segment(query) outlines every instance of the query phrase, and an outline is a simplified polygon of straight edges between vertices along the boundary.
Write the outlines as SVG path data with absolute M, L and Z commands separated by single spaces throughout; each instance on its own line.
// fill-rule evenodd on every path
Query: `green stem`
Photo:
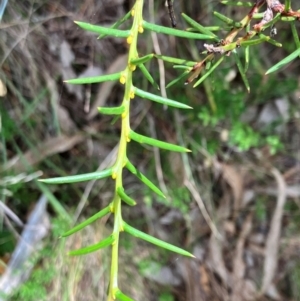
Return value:
M 125 88 L 123 100 L 121 105 L 124 109 L 124 111 L 121 115 L 122 118 L 120 144 L 116 161 L 113 167 L 112 177 L 115 179 L 115 196 L 113 201 L 114 225 L 113 233 L 115 236 L 115 242 L 112 246 L 112 254 L 111 269 L 109 291 L 107 301 L 111 301 L 115 300 L 115 295 L 118 290 L 118 258 L 119 236 L 120 231 L 123 231 L 123 223 L 121 211 L 121 199 L 118 194 L 118 189 L 123 188 L 122 179 L 123 169 L 127 162 L 127 158 L 126 154 L 127 150 L 127 145 L 130 140 L 129 136 L 130 128 L 130 101 L 134 96 L 134 87 L 132 81 L 132 75 L 136 66 L 129 63 L 133 60 L 138 58 L 137 45 L 138 34 L 143 31 L 142 24 L 142 18 L 143 0 L 136 0 L 135 4 L 131 11 L 133 18 L 133 23 L 130 36 L 127 39 L 127 43 L 130 44 L 127 67 L 125 69 L 121 74 L 121 78 L 120 79 L 121 83 L 125 84 Z

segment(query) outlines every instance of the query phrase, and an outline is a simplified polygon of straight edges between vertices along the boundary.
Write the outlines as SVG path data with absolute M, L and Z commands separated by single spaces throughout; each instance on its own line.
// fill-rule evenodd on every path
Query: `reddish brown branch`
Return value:
M 257 34 L 264 30 L 264 25 L 272 21 L 275 14 L 280 13 L 281 16 L 288 17 L 292 17 L 296 18 L 300 21 L 300 12 L 294 11 L 290 9 L 289 11 L 285 11 L 285 6 L 278 0 L 257 0 L 247 15 L 240 21 L 241 27 L 233 28 L 227 35 L 225 39 L 220 42 L 216 44 L 204 44 L 205 49 L 206 48 L 208 55 L 205 59 L 195 65 L 191 71 L 192 72 L 191 76 L 187 79 L 186 83 L 190 83 L 196 78 L 198 77 L 205 64 L 205 62 L 213 60 L 216 54 L 226 55 L 230 55 L 233 49 L 239 47 L 242 41 L 246 41 L 251 39 Z M 239 38 L 234 41 L 238 34 L 250 24 L 255 14 L 259 12 L 260 9 L 266 2 L 267 6 L 262 19 L 259 23 L 253 25 L 253 30 L 247 32 L 244 36 Z

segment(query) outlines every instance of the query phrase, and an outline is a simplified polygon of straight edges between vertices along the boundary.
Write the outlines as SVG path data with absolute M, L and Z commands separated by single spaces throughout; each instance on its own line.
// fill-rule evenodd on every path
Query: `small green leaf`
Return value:
M 110 35 L 112 36 L 125 38 L 129 37 L 130 33 L 130 30 L 121 30 L 109 28 L 101 26 L 93 25 L 92 24 L 78 21 L 74 21 L 77 25 L 85 30 L 92 32 L 94 32 L 100 34 Z
M 71 235 L 77 232 L 98 219 L 99 219 L 111 212 L 111 205 L 110 205 L 106 207 L 83 222 L 79 224 L 63 234 L 62 233 L 62 237 L 66 237 Z
M 121 292 L 119 289 L 115 294 L 115 296 L 118 300 L 123 301 L 135 301 L 129 297 Z
M 150 93 L 142 90 L 135 87 L 134 90 L 134 94 L 135 94 L 143 98 L 145 98 L 159 103 L 177 108 L 184 109 L 191 109 L 193 108 L 189 106 L 179 102 L 166 98 Z
M 174 65 L 173 68 L 176 69 L 182 69 L 188 72 L 189 72 L 194 68 L 188 67 L 185 65 Z
M 300 48 L 296 50 L 288 56 L 279 62 L 269 69 L 266 73 L 266 75 L 271 73 L 275 71 L 277 71 L 285 66 L 300 55 Z
M 180 59 L 172 57 L 165 56 L 161 55 L 156 55 L 154 56 L 158 59 L 164 60 L 163 61 L 172 63 L 174 64 L 183 65 L 183 64 L 189 67 L 193 67 L 198 62 L 183 60 L 185 59 Z
M 183 78 L 187 76 L 189 74 L 190 70 L 187 70 L 178 77 L 169 83 L 166 87 L 166 89 L 167 89 L 178 82 Z
M 286 22 L 292 22 L 297 20 L 297 17 L 283 17 L 282 15 L 281 20 L 281 21 Z
M 253 15 L 253 19 L 262 19 L 264 17 L 264 13 L 254 13 Z
M 160 196 L 164 198 L 165 198 L 165 196 L 161 190 L 155 185 L 145 176 L 139 171 L 135 168 L 133 164 L 128 160 L 127 159 L 126 167 L 128 170 L 138 178 L 147 186 L 153 191 Z
M 134 59 L 133 58 L 130 62 L 131 64 L 136 65 L 142 64 L 147 62 L 153 58 L 154 56 L 154 54 L 149 54 L 140 58 Z
M 253 5 L 254 4 L 250 2 L 234 1 L 221 1 L 222 4 L 227 5 L 233 6 L 237 6 L 252 7 Z
M 209 70 L 210 69 L 212 65 L 212 61 L 207 61 L 205 66 L 205 70 Z
M 145 64 L 139 64 L 138 66 L 144 75 L 147 79 L 154 87 L 155 88 L 159 90 L 159 87 L 147 69 L 144 65 Z
M 154 146 L 159 148 L 177 152 L 191 152 L 187 148 L 173 144 L 162 141 L 152 138 L 142 135 L 141 135 L 137 133 L 132 130 L 130 130 L 129 135 L 130 138 L 135 141 L 139 143 L 144 144 L 144 143 L 149 145 Z
M 296 44 L 296 48 L 299 49 L 300 47 L 300 43 L 297 29 L 295 21 L 293 22 L 291 22 L 291 29 L 295 44 Z
M 207 35 L 212 36 L 214 37 L 217 42 L 220 39 L 217 36 L 205 27 L 200 24 L 188 16 L 186 14 L 182 13 L 182 17 L 184 18 L 186 22 L 194 28 L 198 30 L 200 32 Z
M 270 38 L 265 41 L 277 47 L 282 47 L 282 44 L 273 39 Z
M 122 104 L 122 106 L 116 107 L 98 107 L 99 114 L 100 113 L 101 113 L 105 115 L 120 115 L 125 112 L 125 108 Z
M 185 250 L 163 241 L 145 233 L 134 228 L 127 224 L 128 223 L 123 222 L 123 227 L 124 231 L 138 238 L 142 239 L 160 247 L 172 251 L 181 255 L 187 256 L 190 257 L 195 257 L 194 255 L 186 251 Z
M 73 256 L 79 255 L 82 255 L 94 252 L 98 250 L 108 246 L 114 243 L 115 239 L 113 234 L 108 237 L 104 239 L 100 242 L 96 244 L 86 247 L 76 250 L 71 251 L 67 254 Z
M 291 0 L 285 0 L 285 12 L 288 12 L 290 10 L 291 6 Z
M 112 168 L 110 168 L 102 171 L 84 174 L 69 176 L 64 177 L 60 177 L 45 179 L 39 179 L 39 181 L 49 184 L 59 184 L 72 183 L 88 181 L 92 180 L 96 180 L 104 178 L 111 176 L 112 172 Z
M 222 56 L 210 69 L 210 70 L 203 75 L 193 86 L 194 88 L 203 82 L 217 67 L 221 64 L 224 59 L 224 56 Z
M 236 22 L 235 21 L 222 14 L 218 13 L 220 12 L 214 11 L 213 14 L 222 21 L 231 26 L 232 25 Z
M 250 55 L 250 49 L 248 45 L 246 48 L 245 46 L 245 65 L 244 69 L 246 73 L 249 67 Z
M 72 79 L 64 81 L 65 83 L 72 84 L 90 84 L 103 82 L 108 81 L 112 81 L 120 79 L 121 73 L 119 72 L 117 73 L 111 74 L 99 76 L 92 77 L 80 78 Z
M 244 70 L 240 59 L 235 49 L 233 52 L 235 60 L 237 65 L 243 81 L 248 92 L 249 94 L 250 90 L 250 86 Z
M 267 36 L 261 33 L 259 33 L 259 37 L 263 39 L 263 41 L 265 41 L 274 45 L 277 47 L 282 47 L 282 44 L 273 39 L 269 36 Z
M 131 198 L 127 195 L 122 187 L 118 187 L 117 190 L 117 192 L 120 198 L 126 203 L 130 206 L 135 206 L 136 204 L 136 202 Z
M 184 31 L 172 28 L 161 26 L 155 24 L 149 23 L 148 22 L 144 20 L 143 22 L 143 26 L 144 28 L 154 32 L 166 34 L 189 39 L 209 40 L 215 39 L 215 37 L 213 36 L 196 33 Z
M 256 39 L 254 39 L 242 41 L 240 42 L 240 46 L 246 47 L 248 46 L 252 46 L 260 44 L 266 41 L 267 41 L 268 37 L 266 36 Z
M 128 13 L 112 25 L 110 28 L 115 29 L 117 28 L 127 20 L 131 17 L 131 11 L 128 12 Z M 107 34 L 102 34 L 97 38 L 99 39 L 103 38 L 107 36 Z

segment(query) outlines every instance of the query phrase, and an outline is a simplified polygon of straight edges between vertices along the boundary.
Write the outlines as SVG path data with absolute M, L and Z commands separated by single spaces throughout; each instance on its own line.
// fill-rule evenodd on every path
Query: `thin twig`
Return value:
M 277 267 L 278 255 L 279 241 L 281 230 L 281 223 L 284 210 L 284 206 L 286 201 L 286 184 L 282 175 L 275 167 L 270 171 L 275 178 L 278 186 L 278 194 L 276 207 L 273 215 L 268 236 L 266 242 L 265 253 L 264 270 L 264 274 L 262 283 L 261 294 L 263 294 L 267 291 L 271 284 L 273 280 Z
M 184 181 L 184 184 L 190 192 L 198 205 L 199 208 L 204 218 L 214 235 L 215 236 L 219 239 L 222 239 L 222 236 L 217 229 L 216 225 L 214 223 L 210 217 L 207 211 L 203 201 L 194 183 L 193 184 L 193 180 L 188 180 L 187 177 Z

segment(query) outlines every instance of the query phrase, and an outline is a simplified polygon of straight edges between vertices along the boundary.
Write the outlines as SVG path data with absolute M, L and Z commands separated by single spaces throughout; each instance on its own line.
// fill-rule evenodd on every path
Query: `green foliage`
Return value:
M 35 300 L 42 300 L 40 301 L 46 300 L 47 293 L 45 288 L 45 284 L 42 277 L 42 279 L 38 279 L 39 281 L 37 282 L 29 281 L 23 286 L 18 295 L 16 300 L 32 301 Z
M 232 129 L 230 133 L 230 141 L 233 145 L 237 145 L 240 150 L 243 151 L 247 150 L 251 147 L 257 147 L 259 143 L 260 135 L 257 133 L 250 127 L 240 122 L 238 122 L 234 124 Z
M 10 254 L 14 249 L 15 245 L 15 237 L 9 231 L 2 229 L 1 228 L 0 235 L 0 256 L 2 256 L 6 254 Z
M 48 299 L 48 295 L 47 288 L 55 277 L 57 273 L 54 265 L 49 265 L 42 268 L 38 268 L 33 271 L 30 278 L 27 282 L 23 284 L 19 291 L 13 296 L 12 301 L 16 301 L 20 300 L 25 301 L 30 301 L 39 300 L 43 301 Z M 46 248 L 41 251 L 39 255 L 41 258 L 45 257 L 50 258 L 54 256 L 53 252 L 50 248 Z
M 170 192 L 171 192 L 171 195 L 172 203 L 170 204 L 172 207 L 177 209 L 184 214 L 187 214 L 190 208 L 191 198 L 189 193 L 185 187 L 173 187 Z
M 67 84 L 88 84 L 97 82 L 101 82 L 119 79 L 120 83 L 124 85 L 124 95 L 122 103 L 118 108 L 99 108 L 100 113 L 119 116 L 122 120 L 122 127 L 118 155 L 116 161 L 111 168 L 98 172 L 87 174 L 40 180 L 49 184 L 56 184 L 71 183 L 106 178 L 111 176 L 115 183 L 115 193 L 111 205 L 107 207 L 86 221 L 65 233 L 64 236 L 72 234 L 86 226 L 92 222 L 110 212 L 114 215 L 114 228 L 112 234 L 95 245 L 82 248 L 68 253 L 71 255 L 81 255 L 89 253 L 108 246 L 112 246 L 112 255 L 110 285 L 107 300 L 132 300 L 118 289 L 118 249 L 120 232 L 124 231 L 134 236 L 182 255 L 194 257 L 189 252 L 153 237 L 134 228 L 123 221 L 121 211 L 122 200 L 131 206 L 135 205 L 135 201 L 127 195 L 123 187 L 122 181 L 123 175 L 123 169 L 126 168 L 134 174 L 146 185 L 161 196 L 164 195 L 154 184 L 138 171 L 127 158 L 127 145 L 132 140 L 139 143 L 146 144 L 171 151 L 182 152 L 190 151 L 184 147 L 155 139 L 134 132 L 130 127 L 130 107 L 131 99 L 138 97 L 146 99 L 166 105 L 181 109 L 190 109 L 190 107 L 179 102 L 144 91 L 133 84 L 133 72 L 139 67 L 147 79 L 154 85 L 154 81 L 150 73 L 143 64 L 155 56 L 151 55 L 139 58 L 137 47 L 137 40 L 144 29 L 161 33 L 193 39 L 214 39 L 210 36 L 196 33 L 192 33 L 164 27 L 149 23 L 143 20 L 143 8 L 144 4 L 142 0 L 137 0 L 131 11 L 133 19 L 131 30 L 120 30 L 116 28 L 123 22 L 123 20 L 113 25 L 113 28 L 107 28 L 82 22 L 75 22 L 83 29 L 105 35 L 125 38 L 129 46 L 128 65 L 123 71 L 113 74 L 90 78 L 68 80 Z M 126 20 L 130 16 L 126 14 Z
M 279 70 L 291 62 L 291 61 L 300 56 L 300 48 L 299 48 L 296 50 L 288 56 L 276 64 L 267 71 L 266 74 L 270 74 L 271 73 Z
M 271 135 L 266 137 L 266 141 L 270 149 L 270 152 L 272 155 L 283 149 L 284 147 L 283 143 L 281 142 L 279 137 L 277 136 Z
M 141 260 L 138 264 L 139 271 L 142 275 L 146 275 L 146 273 L 150 271 L 151 274 L 156 274 L 161 270 L 162 264 L 159 262 L 155 262 L 155 263 L 149 258 L 147 259 Z
M 144 175 L 140 173 L 130 161 L 130 155 L 127 151 L 128 145 L 131 141 L 156 147 L 162 149 L 183 153 L 189 152 L 188 148 L 149 137 L 133 131 L 130 125 L 131 101 L 135 98 L 148 100 L 177 109 L 192 109 L 188 105 L 144 90 L 137 86 L 141 81 L 135 81 L 134 72 L 139 69 L 143 75 L 153 86 L 157 87 L 153 77 L 144 64 L 154 59 L 158 58 L 166 62 L 177 64 L 177 69 L 183 69 L 183 75 L 172 81 L 168 86 L 174 85 L 182 78 L 188 75 L 187 84 L 195 81 L 194 88 L 212 77 L 217 69 L 232 56 L 241 77 L 246 91 L 250 92 L 251 83 L 247 76 L 249 64 L 249 49 L 253 46 L 265 43 L 269 43 L 277 47 L 282 47 L 271 35 L 266 35 L 261 32 L 283 20 L 291 23 L 295 43 L 298 49 L 276 65 L 269 69 L 268 73 L 274 72 L 285 66 L 299 55 L 299 39 L 293 27 L 295 20 L 299 17 L 299 13 L 283 7 L 271 8 L 278 14 L 274 17 L 268 18 L 264 15 L 263 19 L 250 29 L 250 22 L 257 16 L 265 1 L 257 1 L 252 6 L 251 12 L 239 21 L 233 20 L 217 12 L 213 13 L 225 26 L 208 27 L 202 26 L 186 15 L 182 16 L 191 28 L 181 30 L 165 27 L 150 23 L 143 19 L 144 0 L 136 0 L 131 10 L 110 28 L 77 21 L 75 23 L 84 30 L 98 33 L 101 38 L 108 36 L 126 39 L 128 46 L 128 59 L 126 68 L 116 73 L 96 77 L 68 80 L 66 84 L 87 84 L 118 80 L 123 86 L 123 100 L 119 106 L 111 108 L 99 107 L 99 113 L 107 115 L 113 115 L 121 120 L 121 130 L 118 153 L 116 160 L 111 167 L 101 171 L 87 174 L 40 180 L 45 183 L 52 184 L 74 183 L 78 182 L 102 179 L 111 177 L 115 185 L 113 197 L 109 205 L 90 218 L 66 232 L 63 236 L 68 236 L 82 229 L 91 223 L 110 213 L 115 218 L 112 233 L 97 244 L 72 251 L 69 255 L 83 255 L 111 245 L 112 253 L 109 287 L 107 300 L 111 301 L 116 299 L 128 301 L 133 300 L 122 292 L 118 285 L 118 262 L 119 242 L 121 235 L 124 231 L 133 236 L 158 246 L 185 256 L 194 257 L 191 253 L 166 242 L 160 240 L 133 227 L 123 220 L 122 213 L 123 202 L 133 207 L 136 203 L 134 196 L 129 196 L 123 186 L 123 173 L 126 168 L 149 188 L 164 199 L 162 191 Z M 198 109 L 198 119 L 206 126 L 210 125 L 215 127 L 222 122 L 229 125 L 229 144 L 237 147 L 242 151 L 261 145 L 262 141 L 270 145 L 271 152 L 276 152 L 281 146 L 279 139 L 273 135 L 258 133 L 252 129 L 250 125 L 241 123 L 238 118 L 246 110 L 242 89 L 232 89 L 224 88 L 224 80 L 219 79 L 214 82 L 215 100 L 210 102 L 212 111 L 203 106 Z M 205 40 L 215 44 L 204 44 L 206 49 L 202 54 L 203 58 L 198 62 L 185 61 L 185 59 L 149 54 L 140 57 L 137 45 L 144 30 L 190 39 Z M 119 26 L 129 19 L 133 20 L 131 28 L 119 30 Z M 188 207 L 177 202 L 175 197 L 175 206 L 186 212 Z M 241 5 L 241 2 L 222 1 L 228 5 Z M 215 143 L 211 140 L 211 152 L 217 148 Z M 228 32 L 225 37 L 221 36 L 224 30 Z M 290 2 L 286 0 L 286 7 L 290 7 Z M 257 208 L 258 212 L 262 212 L 264 208 Z M 41 301 L 43 292 L 39 292 Z M 168 300 L 167 296 L 160 300 Z M 244 3 L 247 7 L 250 3 Z M 186 199 L 184 192 L 182 197 Z
M 271 75 L 268 81 L 262 85 L 261 84 L 263 77 L 258 74 L 259 70 L 251 68 L 251 72 L 257 73 L 249 79 L 250 86 L 257 86 L 256 90 L 252 91 L 247 100 L 243 90 L 239 87 L 234 87 L 234 84 L 224 82 L 224 78 L 229 70 L 227 68 L 214 75 L 210 82 L 213 92 L 216 111 L 212 112 L 211 107 L 207 104 L 194 109 L 199 111 L 197 115 L 203 126 L 211 129 L 218 128 L 222 128 L 228 132 L 228 139 L 221 141 L 218 133 L 207 135 L 207 145 L 209 153 L 214 154 L 220 150 L 221 145 L 225 142 L 232 147 L 235 147 L 241 151 L 246 151 L 254 147 L 260 147 L 268 145 L 271 154 L 274 154 L 282 149 L 283 145 L 279 136 L 275 136 L 272 134 L 275 124 L 270 125 L 262 127 L 258 129 L 253 127 L 250 123 L 240 121 L 243 114 L 247 114 L 247 108 L 252 105 L 256 105 L 260 104 L 267 99 L 285 97 L 289 92 L 297 90 L 297 80 L 291 79 L 284 79 L 279 85 L 275 78 Z M 278 120 L 277 125 L 283 123 L 283 121 Z
M 1 136 L 3 136 L 2 138 L 6 140 L 4 141 L 9 141 L 13 138 L 17 131 L 17 128 L 15 123 L 14 120 L 12 120 L 8 113 L 3 107 L 3 105 L 0 101 L 1 121 L 0 119 L 1 123 L 0 124 L 3 129 L 1 132 Z
M 170 293 L 164 292 L 166 293 L 162 293 L 159 297 L 158 301 L 174 301 L 174 298 L 172 294 Z
M 274 35 L 272 31 L 277 22 L 283 21 L 290 22 L 294 40 L 297 49 L 291 54 L 268 70 L 266 74 L 276 71 L 285 66 L 300 55 L 300 44 L 299 39 L 295 25 L 296 20 L 300 18 L 300 12 L 286 9 L 290 7 L 290 3 L 285 6 L 280 4 L 268 8 L 269 11 L 261 16 L 257 13 L 264 5 L 266 1 L 259 1 L 249 6 L 253 6 L 250 11 L 241 21 L 237 22 L 215 11 L 214 15 L 226 25 L 224 26 L 218 26 L 213 29 L 221 34 L 211 33 L 210 29 L 192 20 L 188 16 L 183 15 L 184 18 L 191 27 L 187 30 L 213 34 L 212 39 L 218 43 L 212 44 L 203 44 L 207 51 L 201 52 L 205 57 L 191 68 L 187 68 L 185 72 L 192 72 L 186 83 L 192 82 L 200 75 L 200 79 L 193 85 L 195 87 L 202 83 L 222 62 L 225 57 L 233 54 L 239 71 L 248 92 L 250 92 L 250 88 L 246 74 L 249 63 L 249 47 L 263 43 L 270 43 L 278 47 L 283 47 L 280 43 L 273 39 Z M 257 23 L 249 30 L 250 23 L 256 17 L 262 17 L 261 21 Z M 239 6 L 241 2 L 226 1 L 222 1 L 223 4 L 234 6 Z M 238 59 L 240 58 L 236 55 L 242 51 L 244 54 L 245 60 L 244 64 Z M 270 35 L 262 34 L 267 28 L 271 28 Z M 228 32 L 225 37 L 220 36 L 224 29 Z M 247 7 L 250 3 L 245 3 Z M 277 12 L 276 16 L 272 15 Z M 246 29 L 246 34 L 243 33 Z

